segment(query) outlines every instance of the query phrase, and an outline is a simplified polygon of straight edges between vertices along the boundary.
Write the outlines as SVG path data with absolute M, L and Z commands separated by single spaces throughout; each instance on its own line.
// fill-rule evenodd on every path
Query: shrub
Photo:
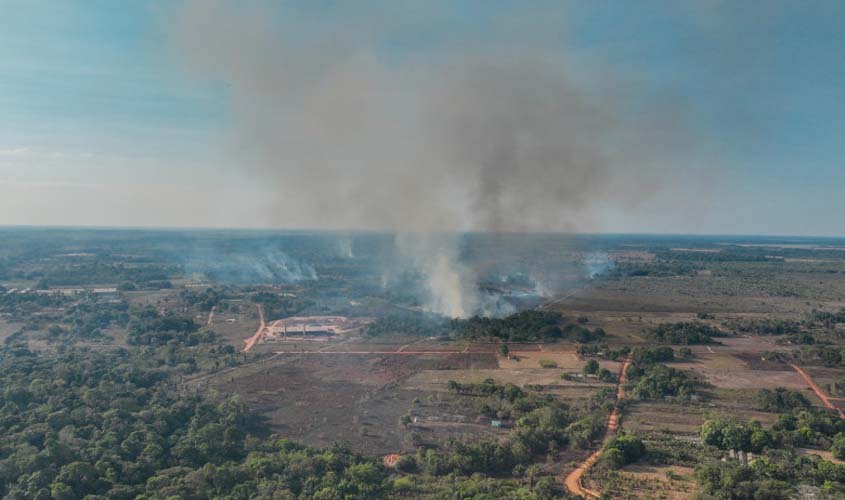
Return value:
M 841 460 L 845 458 L 845 434 L 840 432 L 833 437 L 833 442 L 831 446 L 830 451 L 834 457 Z
M 546 359 L 540 359 L 538 362 L 541 367 L 550 369 L 557 368 L 558 366 L 556 362 L 552 360 Z
M 763 411 L 778 412 L 782 412 L 797 408 L 805 408 L 810 406 L 810 403 L 803 394 L 797 391 L 792 391 L 782 387 L 778 387 L 773 390 L 765 389 L 761 389 L 758 393 L 756 398 L 759 406 Z
M 403 455 L 396 461 L 396 469 L 405 472 L 413 472 L 417 470 L 417 463 L 413 455 Z
M 496 338 L 505 340 L 516 341 L 553 340 L 560 337 L 561 333 L 557 326 L 565 319 L 559 313 L 529 310 L 516 313 L 504 318 L 473 317 L 468 319 L 454 319 L 450 321 L 449 326 L 454 335 L 460 338 Z
M 404 476 L 406 477 L 402 477 L 396 478 L 393 482 L 393 486 L 394 490 L 399 491 L 409 491 L 413 489 L 413 482 L 410 477 Z
M 625 460 L 624 455 L 622 451 L 616 448 L 611 448 L 605 450 L 602 455 L 601 459 L 603 466 L 604 466 L 610 469 L 618 469 L 622 468 L 625 464 Z
M 593 359 L 589 359 L 583 368 L 583 372 L 586 374 L 596 374 L 599 370 L 600 367 L 598 362 Z
M 661 365 L 651 365 L 644 370 L 632 365 L 626 373 L 631 379 L 638 379 L 631 393 L 638 399 L 657 399 L 669 396 L 682 398 L 691 395 L 701 383 L 689 377 L 686 372 Z
M 778 436 L 762 428 L 760 423 L 752 420 L 747 424 L 721 420 L 707 420 L 700 426 L 699 433 L 702 443 L 726 450 L 733 449 L 758 453 L 777 444 L 779 440 Z
M 618 451 L 622 459 L 622 465 L 629 464 L 635 462 L 645 454 L 645 445 L 640 439 L 632 435 L 626 434 L 619 434 L 608 441 L 604 447 L 605 453 L 611 453 L 613 450 Z M 613 461 L 618 461 L 618 458 L 614 457 Z
M 596 375 L 599 380 L 606 382 L 612 382 L 616 380 L 616 376 L 612 372 L 606 368 L 600 368 Z
M 574 340 L 580 343 L 587 343 L 600 340 L 606 337 L 606 332 L 601 328 L 597 328 L 592 331 L 578 324 L 569 324 L 564 327 L 562 331 L 563 336 Z
M 713 342 L 712 337 L 723 337 L 727 335 L 718 328 L 696 321 L 691 322 L 665 323 L 652 329 L 647 332 L 650 337 L 659 342 L 663 342 L 673 344 L 707 344 Z
M 641 365 L 651 364 L 661 362 L 674 361 L 674 350 L 670 347 L 656 347 L 654 348 L 636 348 L 633 352 L 633 360 L 634 364 Z

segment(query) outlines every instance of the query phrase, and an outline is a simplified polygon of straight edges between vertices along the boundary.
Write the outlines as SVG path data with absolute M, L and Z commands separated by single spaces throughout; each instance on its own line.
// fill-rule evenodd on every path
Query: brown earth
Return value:
M 408 376 L 425 370 L 448 373 L 459 367 L 467 371 L 474 369 L 489 369 L 496 366 L 495 355 L 487 353 L 446 355 L 434 353 L 412 356 L 392 356 L 349 354 L 279 356 L 267 363 L 218 377 L 215 387 L 225 394 L 240 394 L 267 422 L 272 430 L 286 437 L 317 446 L 328 446 L 335 442 L 348 444 L 352 450 L 369 454 L 382 454 L 413 450 L 415 446 L 410 439 L 413 433 L 425 442 L 441 442 L 451 437 L 478 439 L 505 431 L 493 428 L 486 422 L 477 422 L 474 415 L 465 414 L 466 409 L 451 404 L 448 396 L 402 383 Z M 416 413 L 419 421 L 406 428 L 400 424 L 400 416 Z

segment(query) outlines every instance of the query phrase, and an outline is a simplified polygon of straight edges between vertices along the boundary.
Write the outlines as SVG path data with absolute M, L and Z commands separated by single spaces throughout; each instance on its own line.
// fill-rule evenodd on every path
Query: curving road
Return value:
M 597 499 L 601 497 L 599 493 L 584 486 L 582 482 L 583 475 L 595 464 L 602 454 L 602 450 L 599 449 L 592 454 L 565 478 L 564 483 L 567 489 L 573 494 L 585 498 L 593 498 Z M 626 383 L 626 372 L 632 360 L 632 356 L 630 353 L 625 359 L 620 370 L 616 390 L 618 402 L 625 398 L 623 385 Z M 609 416 L 607 426 L 605 432 L 605 440 L 617 432 L 619 425 L 619 410 L 615 407 Z

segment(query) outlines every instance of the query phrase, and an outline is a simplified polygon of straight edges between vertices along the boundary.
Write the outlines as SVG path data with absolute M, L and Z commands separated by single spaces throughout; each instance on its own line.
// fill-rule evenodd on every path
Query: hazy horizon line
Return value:
M 398 234 L 404 232 L 387 229 L 331 228 L 298 228 L 243 226 L 236 227 L 228 226 L 199 226 L 111 225 L 14 224 L 0 224 L 0 230 L 11 229 L 45 229 L 68 230 L 118 230 L 141 231 L 229 231 L 311 233 L 381 234 Z M 725 237 L 782 238 L 793 239 L 797 238 L 816 239 L 845 239 L 845 235 L 789 234 L 743 233 L 705 233 L 643 232 L 588 232 L 566 231 L 533 231 L 529 230 L 517 231 L 510 230 L 494 231 L 468 230 L 470 231 L 441 231 L 437 234 L 482 235 L 500 234 L 505 235 L 509 234 L 592 236 L 644 236 L 667 237 Z M 405 233 L 416 233 L 421 231 L 405 231 Z

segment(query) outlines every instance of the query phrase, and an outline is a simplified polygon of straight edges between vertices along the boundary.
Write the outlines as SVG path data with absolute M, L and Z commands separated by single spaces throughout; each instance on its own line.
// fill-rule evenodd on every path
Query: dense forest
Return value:
M 4 437 L 0 450 L 0 494 L 9 499 L 94 499 L 315 498 L 372 498 L 385 493 L 389 486 L 381 466 L 340 448 L 318 451 L 268 437 L 239 398 L 209 399 L 180 388 L 176 380 L 195 371 L 197 366 L 232 364 L 234 352 L 208 343 L 189 348 L 190 338 L 170 338 L 167 348 L 133 347 L 102 352 L 70 347 L 52 356 L 35 353 L 15 341 L 0 348 L 0 385 L 3 389 L 3 405 L 0 409 L 0 431 Z M 150 321 L 142 315 L 132 321 L 159 326 L 161 318 Z
M 398 315 L 391 315 L 379 318 L 364 330 L 364 334 L 369 336 L 392 335 L 398 334 L 475 340 L 480 339 L 491 339 L 511 342 L 572 340 L 581 343 L 597 342 L 607 336 L 602 328 L 590 329 L 577 322 L 570 321 L 559 313 L 533 310 L 526 310 L 501 318 L 476 316 L 466 319 L 449 319 L 429 313 L 409 313 Z
M 657 326 L 646 331 L 646 337 L 651 339 L 658 343 L 689 345 L 698 344 L 709 344 L 714 342 L 714 337 L 725 337 L 727 334 L 718 328 L 699 322 L 679 322 L 675 323 L 664 323 Z
M 172 500 L 282 498 L 359 499 L 409 497 L 453 498 L 456 491 L 464 498 L 549 499 L 560 493 L 549 478 L 539 481 L 513 480 L 548 455 L 569 447 L 588 448 L 600 434 L 613 399 L 601 393 L 577 406 L 565 405 L 554 397 L 490 381 L 474 385 L 450 384 L 450 389 L 486 416 L 512 422 L 508 441 L 487 440 L 472 442 L 453 440 L 439 448 L 420 447 L 416 454 L 405 455 L 399 467 L 413 475 L 397 477 L 371 458 L 359 456 L 340 446 L 316 450 L 273 437 L 238 397 L 225 398 L 192 390 L 191 377 L 243 362 L 243 357 L 230 346 L 219 346 L 214 332 L 185 317 L 147 307 L 129 307 L 124 303 L 86 302 L 67 309 L 48 330 L 72 331 L 77 324 L 81 337 L 56 338 L 55 351 L 32 351 L 20 335 L 11 335 L 0 349 L 0 385 L 4 402 L 0 410 L 0 494 L 3 498 L 55 500 L 85 499 Z M 120 324 L 127 330 L 127 347 L 86 348 L 94 338 L 92 331 Z M 544 322 L 530 316 L 519 321 L 532 325 Z M 198 299 L 195 307 L 204 308 L 205 299 Z

